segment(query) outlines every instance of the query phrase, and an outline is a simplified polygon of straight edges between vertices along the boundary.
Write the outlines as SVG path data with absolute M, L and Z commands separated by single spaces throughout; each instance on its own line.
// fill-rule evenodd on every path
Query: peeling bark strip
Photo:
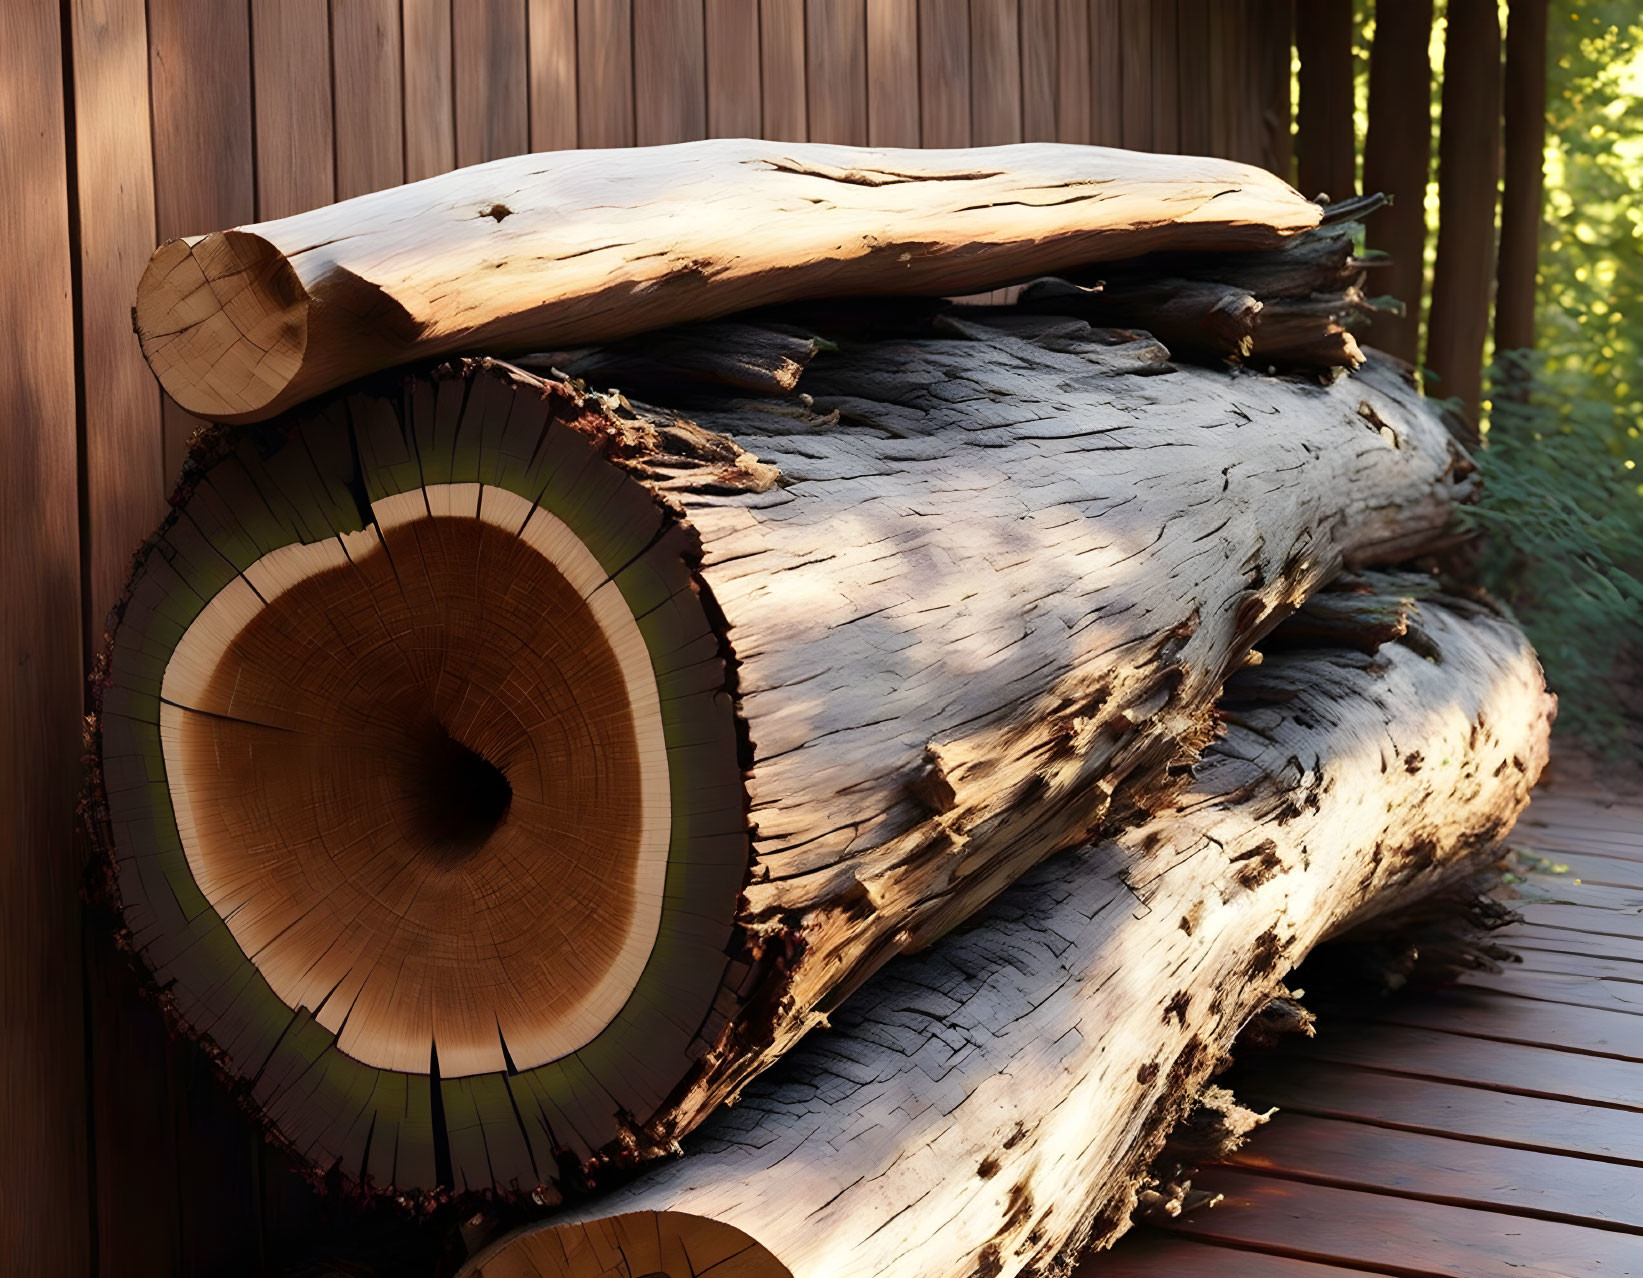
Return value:
M 1544 761 L 1553 703 L 1524 637 L 1501 618 L 1433 598 L 1414 611 L 1439 652 L 1435 661 L 1397 642 L 1371 656 L 1348 650 L 1289 651 L 1232 681 L 1227 736 L 1207 751 L 1193 786 L 1170 808 L 1121 838 L 1043 864 L 1005 895 L 978 925 L 888 969 L 835 1015 L 833 1029 L 815 1034 L 689 1141 L 687 1156 L 586 1208 L 513 1233 L 471 1261 L 462 1278 L 681 1278 L 706 1272 L 748 1278 L 997 1278 L 1039 1272 L 1068 1249 L 1109 1243 L 1125 1230 L 1147 1167 L 1248 1018 L 1264 1005 L 1288 970 L 1327 935 L 1408 904 L 1473 871 L 1513 824 Z M 723 1257 L 728 1228 L 743 1248 L 715 1269 L 694 1261 L 695 1239 L 713 1236 Z M 1419 751 L 1429 762 L 1412 772 L 1402 762 Z
M 112 853 L 132 940 L 190 1029 L 204 1038 L 299 1157 L 375 1191 L 537 1194 L 580 1188 L 606 1164 L 663 1153 L 896 953 L 926 946 L 1045 856 L 1168 792 L 1212 730 L 1212 701 L 1254 641 L 1345 563 L 1401 558 L 1433 545 L 1472 486 L 1465 461 L 1415 393 L 1384 367 L 1327 389 L 1229 371 L 1171 370 L 1150 340 L 1113 347 L 1080 323 L 1026 316 L 1019 335 L 947 319 L 948 337 L 872 342 L 815 357 L 791 397 L 719 403 L 689 422 L 488 363 L 415 375 L 213 438 L 138 567 L 104 673 L 100 749 L 107 804 L 92 811 Z
M 959 294 L 1075 265 L 1166 249 L 1267 248 L 1319 222 L 1320 210 L 1270 173 L 1234 162 L 1045 143 L 936 152 L 736 140 L 712 140 L 662 147 L 510 157 L 277 221 L 168 243 L 156 251 L 138 288 L 135 320 L 144 353 L 165 389 L 187 410 L 221 421 L 259 420 L 366 373 L 404 362 L 460 352 L 504 353 L 600 341 L 779 301 L 854 293 Z

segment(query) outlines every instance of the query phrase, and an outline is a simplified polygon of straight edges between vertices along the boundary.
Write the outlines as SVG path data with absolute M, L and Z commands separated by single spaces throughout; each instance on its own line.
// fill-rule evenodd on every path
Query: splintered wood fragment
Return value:
M 1207 750 L 1190 789 L 1138 829 L 1038 866 L 965 931 L 885 970 L 809 1039 L 686 1142 L 686 1156 L 603 1199 L 517 1231 L 473 1258 L 462 1278 L 554 1278 L 580 1272 L 566 1262 L 615 1226 L 688 1252 L 695 1236 L 735 1230 L 744 1238 L 746 1278 L 962 1278 L 1046 1272 L 1059 1255 L 1108 1244 L 1126 1229 L 1146 1169 L 1240 1031 L 1317 942 L 1401 909 L 1475 873 L 1513 824 L 1545 759 L 1553 704 L 1530 646 L 1507 620 L 1427 601 L 1416 606 L 1437 658 L 1392 641 L 1373 658 L 1349 649 L 1291 650 L 1236 678 L 1246 720 Z M 701 1270 L 656 1266 L 608 1259 L 611 1278 L 684 1278 Z M 1447 762 L 1414 775 L 1387 763 L 1419 748 Z M 1266 687 L 1283 690 L 1282 699 L 1260 704 Z
M 947 320 L 918 337 L 849 342 L 815 354 L 791 396 L 703 402 L 691 420 L 486 361 L 401 374 L 202 442 L 167 522 L 140 557 L 101 672 L 89 818 L 108 855 L 131 943 L 189 1031 L 204 1039 L 298 1157 L 373 1192 L 557 1197 L 618 1165 L 666 1151 L 897 953 L 927 946 L 1047 855 L 1159 803 L 1215 729 L 1215 696 L 1257 640 L 1345 564 L 1398 560 L 1442 540 L 1471 468 L 1413 388 L 1383 366 L 1330 388 L 1224 370 L 1169 369 L 1149 340 L 1114 346 L 1084 326 L 1029 316 L 1050 335 Z
M 1095 325 L 1145 328 L 1183 358 L 1229 359 L 1258 367 L 1309 370 L 1355 369 L 1365 359 L 1350 330 L 1378 308 L 1362 291 L 1369 263 L 1353 256 L 1355 225 L 1332 225 L 1298 235 L 1276 250 L 1235 253 L 1161 253 L 1073 274 L 1072 279 L 1046 278 L 1030 283 L 1017 302 L 1022 309 L 1081 317 Z
M 1321 210 L 1271 174 L 1237 162 L 1045 143 L 946 151 L 877 149 L 717 138 L 663 147 L 560 152 L 510 157 L 274 222 L 172 241 L 156 250 L 138 288 L 135 319 L 144 354 L 167 392 L 187 410 L 220 421 L 258 420 L 369 372 L 407 361 L 462 352 L 512 353 L 601 342 L 775 302 L 854 293 L 956 295 L 1083 264 L 1159 250 L 1266 248 L 1318 223 Z

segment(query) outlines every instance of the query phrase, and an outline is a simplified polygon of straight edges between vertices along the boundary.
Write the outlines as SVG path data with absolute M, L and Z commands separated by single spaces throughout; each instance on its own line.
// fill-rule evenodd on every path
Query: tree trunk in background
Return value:
M 1495 325 L 1496 352 L 1531 348 L 1534 344 L 1539 240 L 1542 223 L 1543 168 L 1546 122 L 1548 0 L 1512 0 L 1509 13 L 1505 71 L 1504 132 L 1504 169 Z
M 1430 44 L 1434 0 L 1377 0 L 1370 66 L 1368 130 L 1365 143 L 1363 187 L 1366 191 L 1387 193 L 1394 201 L 1366 223 L 1366 245 L 1389 254 L 1390 262 L 1376 269 L 1371 292 L 1394 296 L 1405 305 L 1404 315 L 1376 314 L 1366 336 L 1371 344 L 1412 364 L 1418 360 L 1420 323 L 1424 304 L 1425 198 L 1431 161 Z
M 1116 840 L 1054 859 L 1011 890 L 979 924 L 889 968 L 777 1068 L 688 1142 L 687 1156 L 602 1199 L 508 1236 L 461 1269 L 462 1278 L 997 1278 L 1049 1273 L 1084 1240 L 1105 1247 L 1127 1228 L 1139 1185 L 1167 1132 L 1192 1108 L 1241 1027 L 1283 989 L 1279 983 L 1318 941 L 1466 882 L 1513 824 L 1544 761 L 1554 703 L 1529 644 L 1509 621 L 1473 601 L 1399 597 L 1434 589 L 1433 579 L 1366 573 L 1357 593 L 1325 596 L 1357 616 L 1326 644 L 1312 637 L 1232 680 L 1223 704 L 1228 734 L 1207 752 L 1182 800 Z
M 1295 40 L 1300 62 L 1299 81 L 1298 188 L 1311 199 L 1325 193 L 1333 202 L 1343 200 L 1357 191 L 1352 48 L 1353 19 L 1351 0 L 1305 0 L 1295 8 Z
M 1481 397 L 1483 349 L 1488 330 L 1496 258 L 1495 243 L 1502 85 L 1500 28 L 1495 0 L 1450 0 L 1445 54 L 1439 158 L 1440 219 L 1425 363 L 1440 379 L 1427 390 L 1441 398 L 1460 398 L 1475 439 Z

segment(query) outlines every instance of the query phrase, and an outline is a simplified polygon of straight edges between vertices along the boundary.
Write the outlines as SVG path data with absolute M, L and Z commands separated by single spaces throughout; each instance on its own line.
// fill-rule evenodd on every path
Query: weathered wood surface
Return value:
M 1265 377 L 1184 370 L 1140 379 L 1155 347 L 1104 346 L 1088 328 L 1027 327 L 1040 341 L 955 323 L 970 340 L 892 340 L 818 359 L 800 385 L 837 424 L 798 423 L 767 401 L 697 416 L 777 466 L 788 485 L 754 498 L 682 497 L 703 540 L 702 576 L 725 617 L 755 761 L 747 782 L 756 863 L 745 917 L 762 927 L 799 917 L 805 949 L 790 962 L 781 1009 L 767 1028 L 744 1021 L 734 1051 L 709 1054 L 681 1117 L 697 1118 L 805 1030 L 893 951 L 916 949 L 967 915 L 1029 864 L 1168 786 L 1168 768 L 1206 739 L 1210 703 L 1252 644 L 1347 562 L 1398 561 L 1441 538 L 1446 505 L 1465 488 L 1448 436 L 1394 371 L 1384 366 L 1326 389 Z
M 604 1166 L 661 1151 L 780 1054 L 894 953 L 918 949 L 972 913 L 1039 859 L 1158 802 L 1212 731 L 1214 696 L 1254 642 L 1344 564 L 1399 560 L 1443 541 L 1454 504 L 1471 494 L 1470 466 L 1413 390 L 1384 365 L 1328 388 L 1242 373 L 1170 368 L 1156 342 L 1112 340 L 1079 322 L 1023 316 L 1014 333 L 946 318 L 942 335 L 863 341 L 815 359 L 792 395 L 703 404 L 697 426 L 493 366 L 407 379 L 215 441 L 140 568 L 112 650 L 101 724 L 110 842 L 135 943 L 192 1031 L 208 1039 L 298 1155 L 380 1191 L 554 1193 Z M 485 583 L 485 566 L 450 565 L 442 519 L 507 520 L 511 504 L 546 511 L 576 531 L 639 623 L 658 682 L 674 835 L 656 948 L 625 1013 L 549 1050 L 536 974 L 471 990 L 459 942 L 400 936 L 426 979 L 395 983 L 405 961 L 364 945 L 344 893 L 287 901 L 222 833 L 312 845 L 303 856 L 324 864 L 310 817 L 266 824 L 201 762 L 227 746 L 186 746 L 208 710 L 251 751 L 290 771 L 293 739 L 262 756 L 253 736 L 277 726 L 310 733 L 333 713 L 310 685 L 329 632 L 303 624 L 290 668 L 244 669 L 226 698 L 197 657 L 240 644 L 215 596 L 229 588 L 253 616 L 315 569 L 390 581 L 365 563 L 380 538 L 401 569 L 443 546 L 432 582 Z M 548 783 L 486 733 L 485 629 L 513 611 L 506 599 L 457 607 L 419 586 L 378 602 L 415 651 L 456 643 L 460 658 L 411 661 L 403 697 L 378 716 L 367 698 L 348 713 L 373 734 L 421 696 L 454 741 L 502 769 L 522 803 Z M 413 844 L 372 863 L 400 892 L 450 868 Z M 310 608 L 340 635 L 361 626 L 352 595 L 339 612 Z M 161 673 L 181 646 L 193 653 L 164 705 Z M 207 892 L 179 913 L 176 884 Z M 194 835 L 169 824 L 182 797 Z
M 1468 1278 L 1478 1274 L 1601 1275 L 1634 1267 L 1643 1226 L 1643 1057 L 1637 1047 L 1638 1014 L 1548 1003 L 1524 983 L 1557 975 L 1573 984 L 1557 997 L 1591 998 L 1598 987 L 1643 990 L 1643 953 L 1602 932 L 1609 907 L 1594 900 L 1579 906 L 1592 920 L 1590 932 L 1513 923 L 1491 936 L 1523 960 L 1467 975 L 1468 990 L 1400 994 L 1385 1000 L 1321 1003 L 1317 1038 L 1293 1042 L 1279 1057 L 1244 1058 L 1229 1082 L 1247 1105 L 1278 1104 L 1283 1111 L 1228 1160 L 1234 1168 L 1260 1172 L 1259 1180 L 1209 1167 L 1194 1176 L 1194 1188 L 1226 1194 L 1220 1204 L 1161 1223 L 1173 1237 L 1146 1230 L 1122 1241 L 1110 1257 L 1119 1275 L 1174 1275 L 1162 1258 L 1184 1246 L 1222 1259 L 1231 1272 L 1251 1259 L 1282 1274 L 1285 1257 L 1302 1256 L 1360 1271 Z M 1601 827 L 1615 855 L 1582 859 L 1622 867 L 1643 865 L 1643 823 L 1636 808 L 1563 791 L 1555 784 L 1536 799 L 1509 838 L 1517 892 L 1577 898 L 1581 885 L 1555 852 L 1538 861 L 1520 854 L 1526 842 L 1580 843 L 1588 836 L 1581 827 Z M 1093 1256 L 1076 1273 L 1092 1278 L 1109 1273 L 1108 1256 Z M 1604 976 L 1559 967 L 1565 961 Z
M 83 556 L 100 569 L 105 546 L 81 544 L 76 473 L 76 291 L 70 264 L 69 146 L 61 74 L 64 16 L 56 5 L 9 4 L 0 17 L 0 66 L 8 99 L 0 141 L 0 182 L 19 199 L 0 226 L 0 249 L 18 268 L 0 295 L 7 350 L 0 364 L 0 458 L 6 478 L 0 490 L 0 525 L 6 532 L 0 586 L 5 601 L 0 644 L 6 675 L 0 686 L 0 805 L 0 1120 L 6 1129 L 0 1171 L 8 1206 L 0 1220 L 0 1251 L 7 1267 L 19 1273 L 84 1272 L 94 1263 L 86 1230 L 87 1131 L 81 931 L 75 864 L 79 857 L 65 814 L 76 757 L 72 723 L 82 706 L 79 666 L 82 634 L 78 594 Z M 89 295 L 106 286 L 105 202 L 89 202 Z M 104 475 L 82 469 L 79 482 L 102 494 Z M 100 459 L 106 441 L 94 437 L 89 445 Z M 110 93 L 126 89 L 124 77 L 110 81 Z M 103 367 L 101 343 L 89 350 Z
M 187 409 L 225 422 L 264 418 L 365 373 L 415 359 L 460 352 L 508 353 L 551 344 L 599 341 L 793 298 L 863 293 L 962 294 L 1068 266 L 1166 248 L 1267 248 L 1318 222 L 1319 210 L 1265 171 L 1225 160 L 1157 156 L 1047 143 L 960 151 L 875 150 L 734 140 L 712 140 L 646 150 L 565 152 L 508 158 L 275 222 L 172 241 L 156 251 L 137 293 L 136 324 L 145 354 L 165 389 Z
M 1354 255 L 1355 223 L 1340 223 L 1295 236 L 1279 249 L 1231 254 L 1160 253 L 1073 273 L 1071 279 L 1048 278 L 1031 282 L 1017 300 L 1022 309 L 1077 316 L 1093 324 L 1145 330 L 1182 357 L 1242 362 L 1256 368 L 1324 372 L 1358 367 L 1365 359 L 1350 329 L 1361 325 L 1374 311 L 1363 292 L 1368 263 Z M 1374 212 L 1382 201 L 1378 197 L 1354 203 L 1365 212 Z
M 688 1142 L 688 1156 L 595 1203 L 511 1235 L 470 1262 L 466 1276 L 690 1274 L 671 1254 L 705 1224 L 736 1229 L 749 1247 L 725 1272 L 786 1278 L 1036 1273 L 1070 1245 L 1108 1243 L 1126 1228 L 1139 1181 L 1168 1129 L 1188 1108 L 1246 1020 L 1272 996 L 1286 971 L 1324 937 L 1390 912 L 1473 870 L 1513 824 L 1544 761 L 1553 705 L 1527 641 L 1508 622 L 1474 605 L 1430 599 L 1416 607 L 1437 658 L 1395 641 L 1372 656 L 1348 650 L 1292 650 L 1238 676 L 1227 689 L 1227 736 L 1207 751 L 1190 790 L 1142 827 L 1039 866 L 977 924 L 894 966 L 833 1015 L 833 1026 L 806 1042 Z

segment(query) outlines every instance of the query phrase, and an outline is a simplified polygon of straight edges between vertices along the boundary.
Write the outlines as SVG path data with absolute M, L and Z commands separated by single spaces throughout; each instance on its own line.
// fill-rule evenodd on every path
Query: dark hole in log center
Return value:
M 477 850 L 504 819 L 513 797 L 513 789 L 503 772 L 476 752 L 452 737 L 442 724 L 433 723 L 416 741 L 412 758 L 410 796 L 414 828 L 437 854 L 459 860 Z

